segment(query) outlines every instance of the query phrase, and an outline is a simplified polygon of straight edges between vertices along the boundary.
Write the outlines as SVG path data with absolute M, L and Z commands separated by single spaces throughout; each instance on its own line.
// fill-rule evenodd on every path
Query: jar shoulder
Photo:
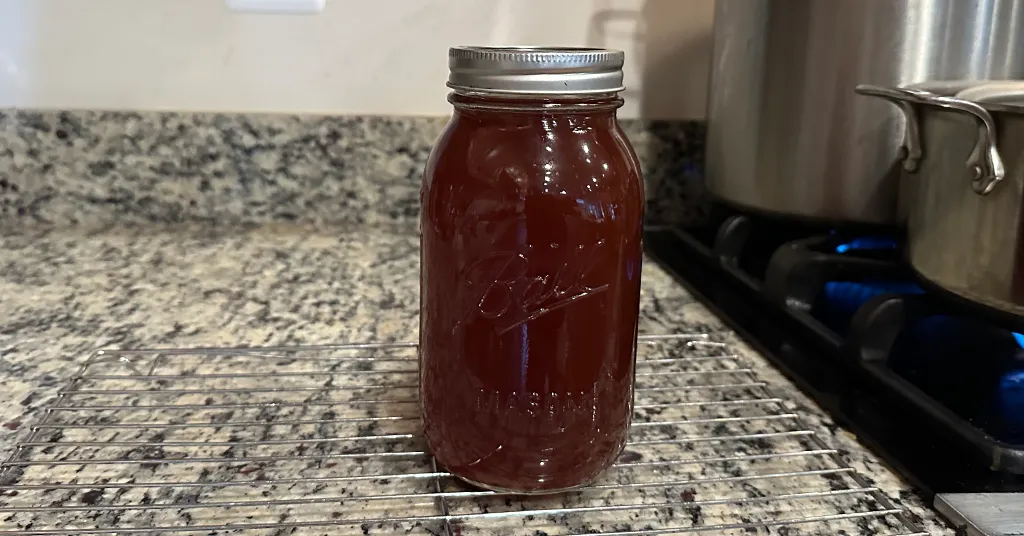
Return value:
M 614 120 L 594 122 L 555 116 L 515 121 L 482 121 L 455 116 L 448 124 L 431 153 L 424 175 L 424 193 L 436 188 L 451 191 L 477 192 L 481 191 L 502 192 L 514 196 L 567 196 L 582 199 L 602 198 L 608 201 L 634 205 L 643 203 L 643 188 L 638 160 L 625 135 Z

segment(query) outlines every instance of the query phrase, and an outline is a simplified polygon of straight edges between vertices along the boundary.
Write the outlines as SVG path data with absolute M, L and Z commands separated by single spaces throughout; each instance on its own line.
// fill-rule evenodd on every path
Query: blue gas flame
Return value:
M 999 386 L 1005 415 L 1013 420 L 1019 422 L 1024 426 L 1024 390 L 1024 370 L 1018 369 L 1005 372 L 1000 379 Z M 1019 347 L 1024 348 L 1024 334 L 1014 332 L 1012 334 Z
M 894 250 L 898 247 L 896 240 L 888 237 L 863 237 L 854 239 L 836 246 L 835 251 L 840 254 L 858 250 Z

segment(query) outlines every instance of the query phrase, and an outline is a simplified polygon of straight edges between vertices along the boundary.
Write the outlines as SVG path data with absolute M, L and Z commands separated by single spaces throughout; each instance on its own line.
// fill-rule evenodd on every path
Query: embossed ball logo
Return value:
M 579 245 L 560 257 L 560 263 L 552 270 L 537 266 L 535 258 L 551 256 L 546 253 L 541 256 L 536 247 L 528 247 L 526 252 L 495 252 L 482 257 L 469 264 L 463 271 L 463 281 L 470 289 L 471 302 L 466 321 L 480 318 L 493 319 L 498 335 L 503 334 L 518 326 L 606 291 L 609 286 L 608 282 L 595 280 L 607 248 L 604 239 L 589 245 Z M 559 249 L 557 243 L 544 246 L 550 250 Z

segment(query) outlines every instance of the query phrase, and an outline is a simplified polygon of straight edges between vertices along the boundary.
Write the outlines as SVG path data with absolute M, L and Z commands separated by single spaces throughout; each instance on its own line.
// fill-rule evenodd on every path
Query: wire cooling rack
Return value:
M 130 534 L 238 534 L 255 535 L 406 534 L 461 535 L 678 534 L 707 531 L 729 534 L 924 534 L 879 492 L 848 466 L 771 393 L 752 367 L 711 334 L 640 338 L 635 413 L 628 448 L 614 466 L 593 486 L 565 494 L 524 498 L 467 487 L 437 466 L 421 438 L 416 395 L 416 346 L 376 344 L 292 348 L 101 351 L 90 358 L 0 470 L 0 535 Z

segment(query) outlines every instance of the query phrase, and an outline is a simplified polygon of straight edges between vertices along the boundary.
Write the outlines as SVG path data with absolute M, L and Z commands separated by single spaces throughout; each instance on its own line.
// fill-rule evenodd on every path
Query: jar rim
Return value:
M 459 90 L 511 95 L 579 95 L 613 93 L 624 90 L 623 75 L 624 53 L 618 50 L 588 47 L 553 46 L 458 46 L 449 49 L 449 75 L 447 87 Z

